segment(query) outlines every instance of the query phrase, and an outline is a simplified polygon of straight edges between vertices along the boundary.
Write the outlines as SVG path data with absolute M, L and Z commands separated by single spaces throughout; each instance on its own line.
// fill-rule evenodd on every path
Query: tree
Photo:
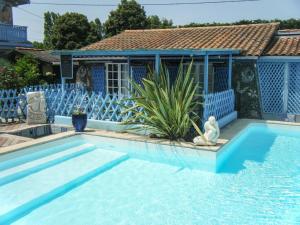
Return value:
M 235 25 L 254 24 L 266 23 L 277 22 L 279 23 L 279 29 L 300 29 L 300 19 L 296 19 L 280 20 L 281 19 L 267 20 L 257 19 L 255 20 L 241 20 L 236 22 L 230 23 L 215 23 L 217 22 L 209 23 L 192 23 L 182 26 L 185 27 L 196 27 L 203 26 L 201 27 L 212 26 L 220 26 Z
M 67 13 L 58 17 L 54 24 L 53 28 L 53 32 L 51 36 L 51 40 L 53 48 L 61 50 L 62 49 L 67 49 L 71 50 L 74 49 L 78 49 L 89 44 L 87 40 L 90 30 L 90 24 L 86 16 L 78 13 Z
M 0 89 L 12 89 L 19 88 L 21 85 L 21 81 L 14 68 L 12 65 L 7 65 L 3 66 L 0 66 L 0 78 L 1 76 L 0 83 Z
M 11 63 L 4 61 L 6 60 L 0 60 L 0 89 L 12 89 L 24 87 L 24 86 L 40 84 L 44 82 L 41 78 L 39 73 L 38 62 L 31 56 L 26 55 L 17 59 L 15 65 L 9 64 Z
M 14 66 L 15 73 L 17 74 L 19 81 L 19 85 L 17 85 L 23 87 L 25 86 L 39 84 L 44 82 L 40 79 L 39 69 L 38 66 L 39 66 L 37 61 L 31 56 L 27 55 L 23 55 L 25 56 L 18 58 Z
M 148 16 L 147 19 L 147 28 L 152 29 L 160 28 L 161 23 L 160 18 L 156 15 L 150 15 L 152 16 Z
M 44 43 L 36 41 L 33 41 L 32 44 L 34 48 L 41 49 L 45 49 L 45 47 Z
M 98 41 L 102 39 L 103 34 L 103 30 L 102 25 L 99 19 L 98 18 L 94 20 L 96 21 L 91 21 L 90 24 L 90 31 L 87 38 L 87 42 L 89 43 L 93 43 Z
M 44 47 L 47 49 L 53 49 L 52 41 L 53 27 L 57 19 L 60 15 L 56 13 L 52 12 L 46 12 L 44 15 Z
M 127 29 L 143 29 L 147 27 L 147 20 L 146 13 L 143 7 L 134 0 L 122 0 L 117 9 L 110 12 L 109 16 L 107 20 L 104 25 L 105 29 L 105 32 L 107 37 L 115 35 Z
M 161 24 L 160 28 L 169 28 L 173 26 L 173 21 L 171 20 L 165 19 L 167 18 L 162 18 L 161 20 Z
M 18 88 L 20 82 L 18 77 L 13 66 L 10 62 L 3 58 L 0 58 L 0 78 L 1 76 L 0 83 L 0 89 L 11 89 Z
M 147 17 L 147 28 L 150 29 L 167 28 L 168 28 L 172 27 L 173 23 L 172 20 L 168 20 L 165 18 L 160 19 L 157 15 L 152 15 Z

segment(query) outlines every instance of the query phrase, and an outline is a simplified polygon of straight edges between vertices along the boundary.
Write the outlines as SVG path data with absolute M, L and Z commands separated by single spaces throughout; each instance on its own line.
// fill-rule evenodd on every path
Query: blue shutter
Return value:
M 141 85 L 142 83 L 142 79 L 146 77 L 147 73 L 147 71 L 146 66 L 133 66 L 131 67 L 132 69 L 132 79 L 136 82 Z
M 102 64 L 98 65 L 96 65 L 92 66 L 92 83 L 93 91 L 97 92 L 98 93 L 102 93 L 104 96 L 106 92 L 105 86 L 106 88 L 106 83 L 105 66 Z

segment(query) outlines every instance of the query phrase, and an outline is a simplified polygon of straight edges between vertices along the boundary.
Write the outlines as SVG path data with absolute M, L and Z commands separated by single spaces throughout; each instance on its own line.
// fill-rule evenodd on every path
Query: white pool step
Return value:
M 73 158 L 62 163 L 30 175 L 24 178 L 0 187 L 0 224 L 5 223 L 10 223 L 10 218 L 16 218 L 53 199 L 56 198 L 74 188 L 104 171 L 125 160 L 128 159 L 128 154 L 100 149 L 96 149 L 96 150 L 89 152 L 78 157 Z
M 31 161 L 34 160 L 48 156 L 49 154 L 53 154 L 64 150 L 67 149 L 75 147 L 85 143 L 81 140 L 75 140 L 75 141 L 54 145 L 51 142 L 49 143 L 50 147 L 43 146 L 46 144 L 43 144 L 37 147 L 32 147 L 36 149 L 34 152 L 28 152 L 25 148 L 24 150 L 25 154 L 19 154 L 17 153 L 21 153 L 21 151 L 14 152 L 0 157 L 0 171 L 6 170 L 6 169 L 18 166 L 18 165 L 26 163 Z
M 44 169 L 50 167 L 67 160 L 85 153 L 92 150 L 96 149 L 97 148 L 93 145 L 88 143 L 87 144 L 83 144 L 63 151 L 52 154 L 49 155 L 32 161 L 26 162 L 15 167 L 10 168 L 2 171 L 0 171 L 0 186 L 9 182 L 22 178 L 26 176 Z

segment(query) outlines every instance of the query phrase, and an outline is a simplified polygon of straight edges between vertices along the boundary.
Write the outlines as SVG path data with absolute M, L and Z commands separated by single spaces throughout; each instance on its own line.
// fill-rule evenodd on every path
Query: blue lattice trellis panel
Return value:
M 45 95 L 47 106 L 46 110 L 47 116 L 49 122 L 53 122 L 55 113 L 62 110 L 66 110 L 70 105 L 72 94 L 73 93 L 81 94 L 85 92 L 85 88 L 81 85 L 73 84 L 64 84 L 63 88 L 61 84 L 52 84 L 50 85 L 42 85 L 26 87 L 21 89 L 0 90 L 0 118 L 6 119 L 18 119 L 26 117 L 26 109 L 27 105 L 26 96 L 27 92 L 38 91 L 43 91 Z
M 11 90 L 0 90 L 0 117 L 6 119 L 12 118 L 13 119 L 18 117 L 18 106 L 19 108 L 18 99 L 18 94 L 17 90 L 9 89 Z
M 291 114 L 300 114 L 300 63 L 289 63 L 289 82 L 288 90 L 289 88 L 288 97 L 288 110 L 287 112 Z
M 146 66 L 133 66 L 131 67 L 132 75 L 132 79 L 139 84 L 142 84 L 142 79 L 147 76 L 147 71 Z
M 262 109 L 264 113 L 285 113 L 284 106 L 284 86 L 285 68 L 285 64 L 278 62 L 259 62 L 258 65 L 259 82 L 260 88 L 262 105 Z
M 105 73 L 105 66 L 102 64 L 98 65 L 96 65 L 92 66 L 92 81 L 93 91 L 96 91 L 94 92 L 105 94 L 106 91 L 105 88 L 106 87 L 105 82 L 106 78 Z
M 223 91 L 228 90 L 228 68 L 224 67 L 216 67 L 214 70 L 214 92 L 221 92 Z
M 229 115 L 230 113 L 234 112 L 234 98 L 235 100 L 233 88 L 231 89 L 226 91 L 208 94 L 204 96 L 204 104 L 203 121 L 207 121 L 207 120 L 210 116 L 214 116 L 217 120 L 219 120 L 225 116 Z
M 108 94 L 104 96 L 101 94 L 93 92 L 92 93 L 84 92 L 80 93 L 73 91 L 70 93 L 65 93 L 67 92 L 60 93 L 58 98 L 53 102 L 52 107 L 56 109 L 55 111 L 55 115 L 68 116 L 69 118 L 72 114 L 72 111 L 76 108 L 80 108 L 84 110 L 87 114 L 89 119 L 101 120 L 110 121 L 120 122 L 129 117 L 131 113 L 125 113 L 127 114 L 122 113 L 124 110 L 123 105 L 132 106 L 133 102 L 124 98 L 125 97 L 114 95 L 112 96 Z

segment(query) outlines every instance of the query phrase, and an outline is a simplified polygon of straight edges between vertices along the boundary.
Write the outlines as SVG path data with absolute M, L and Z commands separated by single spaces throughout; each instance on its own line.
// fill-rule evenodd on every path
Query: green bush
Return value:
M 199 118 L 196 112 L 200 101 L 195 95 L 197 87 L 191 74 L 192 63 L 191 63 L 186 73 L 184 73 L 181 64 L 179 68 L 176 80 L 173 85 L 170 80 L 167 68 L 161 67 L 159 75 L 151 72 L 145 80 L 144 78 L 141 85 L 140 85 L 134 81 L 130 81 L 133 88 L 131 100 L 135 101 L 135 105 L 126 109 L 123 113 L 131 112 L 132 116 L 123 124 L 132 125 L 136 125 L 140 124 L 143 126 L 137 126 L 133 129 L 145 129 L 150 132 L 150 135 L 163 138 L 167 138 L 173 140 L 190 139 L 190 133 L 193 127 L 201 134 L 200 130 L 197 126 L 195 121 L 199 121 Z M 139 110 L 142 108 L 142 112 Z
M 0 59 L 0 89 L 22 88 L 22 87 L 41 84 L 45 84 L 46 82 L 41 78 L 44 78 L 40 75 L 39 70 L 39 65 L 37 60 L 36 60 L 31 56 L 26 55 L 17 59 L 15 64 L 14 65 L 10 64 L 7 60 L 3 59 Z M 53 75 L 46 76 L 46 78 L 52 79 Z
M 15 66 L 15 71 L 18 75 L 19 76 L 21 81 L 20 85 L 21 87 L 39 84 L 44 83 L 44 81 L 40 79 L 39 69 L 38 66 L 38 62 L 33 57 L 26 55 L 16 60 Z
M 11 65 L 7 65 L 5 66 L 0 66 L 0 75 L 1 79 L 0 80 L 0 89 L 12 89 L 19 88 L 21 82 L 19 77 L 15 71 L 14 67 Z

